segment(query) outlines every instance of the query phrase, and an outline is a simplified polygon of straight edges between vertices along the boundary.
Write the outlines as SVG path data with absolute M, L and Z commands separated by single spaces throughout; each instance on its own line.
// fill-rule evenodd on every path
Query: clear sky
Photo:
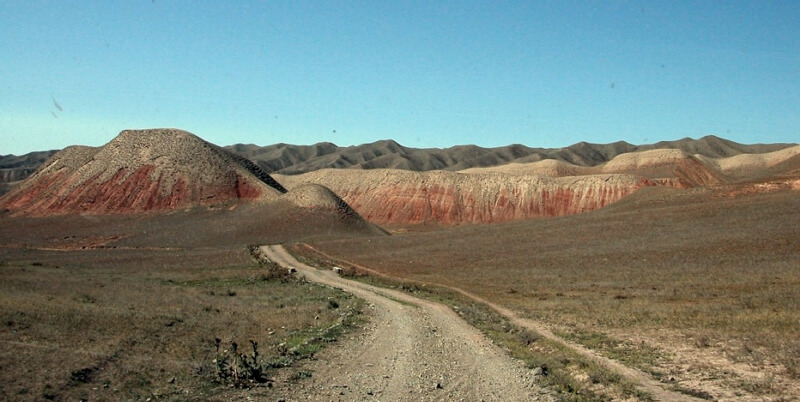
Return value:
M 744 143 L 800 142 L 800 2 L 796 1 L 476 1 L 301 1 L 51 0 L 2 0 L 0 12 L 0 154 L 19 154 L 77 144 L 101 146 L 126 128 L 178 127 L 219 145 L 332 142 L 345 146 L 390 138 L 411 147 L 446 147 L 459 144 L 498 146 L 519 143 L 535 147 L 559 147 L 582 141 L 604 143 L 622 140 L 638 144 L 713 134 Z

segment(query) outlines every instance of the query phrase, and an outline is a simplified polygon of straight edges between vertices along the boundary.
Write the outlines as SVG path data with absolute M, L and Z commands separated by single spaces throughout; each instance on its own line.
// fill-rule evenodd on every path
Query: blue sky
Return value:
M 604 143 L 622 140 L 637 144 L 712 134 L 745 143 L 800 142 L 800 1 L 751 1 L 432 1 L 183 1 L 157 0 L 0 1 L 0 154 L 19 154 L 77 144 L 101 146 L 126 128 L 178 127 L 219 145 L 332 142 L 345 146 L 390 138 L 411 147 L 444 147 L 470 143 L 489 147 L 518 143 L 536 147 L 559 147 L 582 141 Z

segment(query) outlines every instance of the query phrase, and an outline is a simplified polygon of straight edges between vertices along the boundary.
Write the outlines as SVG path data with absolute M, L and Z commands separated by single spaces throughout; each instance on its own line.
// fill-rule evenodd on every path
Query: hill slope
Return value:
M 161 211 L 196 205 L 214 205 L 240 199 L 274 199 L 286 190 L 253 163 L 203 140 L 188 132 L 172 129 L 154 129 L 150 130 L 125 130 L 109 143 L 99 148 L 83 147 L 69 147 L 57 153 L 38 169 L 30 178 L 0 200 L 0 207 L 16 214 L 37 215 L 80 213 L 96 214 Z
M 276 176 L 290 188 L 301 187 L 307 183 L 325 183 L 366 219 L 376 224 L 402 224 L 430 222 L 449 224 L 476 223 L 490 223 L 549 216 L 559 216 L 589 211 L 603 207 L 632 193 L 642 187 L 655 185 L 651 180 L 629 175 L 603 175 L 557 178 L 534 175 L 478 174 L 466 174 L 442 171 L 426 172 L 415 172 L 393 169 L 357 170 L 325 169 L 301 175 Z
M 394 169 L 324 169 L 300 175 L 280 175 L 280 180 L 290 188 L 306 183 L 325 183 L 368 220 L 382 224 L 403 224 L 429 222 L 450 224 L 501 222 L 539 217 L 560 216 L 595 210 L 622 199 L 642 188 L 656 185 L 683 188 L 713 186 L 772 177 L 800 176 L 800 146 L 762 154 L 742 154 L 721 158 L 692 155 L 681 149 L 655 149 L 621 154 L 605 163 L 594 166 L 581 166 L 551 159 L 528 163 L 512 163 L 499 166 L 467 169 L 457 172 L 442 171 L 422 172 Z
M 48 151 L 32 152 L 22 156 L 10 155 L 0 155 L 0 196 L 6 193 L 17 184 L 35 172 L 37 168 L 58 151 L 52 151 Z
M 744 145 L 711 136 L 638 146 L 622 142 L 601 145 L 582 142 L 563 149 L 539 149 L 516 145 L 489 149 L 471 145 L 440 149 L 413 149 L 388 140 L 344 149 L 328 142 L 305 147 L 280 144 L 268 147 L 237 145 L 223 149 L 180 130 L 123 131 L 120 136 L 101 148 L 71 147 L 60 152 L 39 169 L 33 178 L 0 200 L 0 207 L 17 214 L 114 213 L 160 211 L 197 205 L 213 206 L 239 200 L 278 200 L 298 207 L 357 217 L 359 213 L 374 223 L 483 223 L 572 214 L 597 209 L 628 196 L 643 186 L 664 185 L 681 188 L 722 184 L 798 172 L 800 165 L 799 147 L 784 144 Z M 312 171 L 305 174 L 280 175 L 280 180 L 294 190 L 282 198 L 280 194 L 287 191 L 262 168 L 287 172 Z M 319 169 L 329 165 L 338 169 Z
M 264 171 L 286 174 L 298 174 L 326 168 L 348 168 L 365 169 L 390 168 L 416 171 L 447 170 L 457 171 L 477 167 L 501 166 L 514 163 L 521 164 L 550 160 L 565 162 L 569 166 L 591 167 L 604 164 L 620 154 L 658 149 L 678 149 L 688 154 L 711 158 L 728 157 L 743 154 L 757 154 L 771 152 L 791 147 L 796 144 L 762 144 L 746 145 L 712 136 L 695 139 L 688 138 L 643 145 L 633 145 L 622 141 L 609 144 L 596 144 L 581 142 L 564 148 L 546 149 L 515 145 L 493 148 L 484 148 L 473 145 L 464 145 L 441 149 L 430 148 L 426 149 L 406 147 L 390 140 L 386 140 L 356 146 L 340 147 L 327 141 L 309 146 L 282 144 L 260 146 L 249 144 L 239 144 L 223 147 L 229 151 L 252 161 Z M 28 176 L 55 151 L 29 153 L 23 156 L 0 156 L 0 195 Z

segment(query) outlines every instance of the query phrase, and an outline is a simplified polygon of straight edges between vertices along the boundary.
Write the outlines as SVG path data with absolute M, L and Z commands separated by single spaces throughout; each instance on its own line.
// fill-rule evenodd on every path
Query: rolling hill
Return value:
M 151 130 L 126 130 L 104 147 L 95 148 L 75 146 L 60 151 L 0 201 L 0 207 L 12 214 L 33 215 L 83 213 L 98 214 L 167 211 L 195 206 L 216 207 L 243 201 L 288 202 L 295 206 L 362 218 L 377 224 L 400 224 L 437 223 L 441 224 L 490 223 L 551 216 L 560 216 L 595 210 L 622 199 L 644 187 L 661 186 L 688 188 L 786 176 L 795 177 L 800 171 L 800 146 L 785 144 L 744 145 L 712 136 L 636 146 L 623 142 L 608 144 L 580 143 L 561 149 L 543 149 L 514 145 L 492 149 L 469 145 L 440 149 L 410 149 L 390 140 L 343 148 L 327 142 L 304 147 L 281 144 L 264 147 L 240 144 L 223 148 L 210 144 L 187 132 L 171 129 Z M 18 158 L 17 166 L 30 166 L 37 158 Z M 276 173 L 277 181 L 267 171 Z
M 237 199 L 274 199 L 286 190 L 259 168 L 245 159 L 216 147 L 185 131 L 166 129 L 150 130 L 125 130 L 109 143 L 99 148 L 76 146 L 66 148 L 50 158 L 31 176 L 2 199 L 0 207 L 16 214 L 41 215 L 80 213 L 102 214 L 106 213 L 151 212 L 200 205 L 222 204 Z
M 490 167 L 552 160 L 564 162 L 568 166 L 591 167 L 601 165 L 622 154 L 660 149 L 678 149 L 688 154 L 715 159 L 739 155 L 767 153 L 791 147 L 796 144 L 760 144 L 746 145 L 713 136 L 708 136 L 698 139 L 687 138 L 644 145 L 633 145 L 623 141 L 607 144 L 595 144 L 582 142 L 563 148 L 548 149 L 527 147 L 519 144 L 493 148 L 484 148 L 473 145 L 461 145 L 443 149 L 407 147 L 389 139 L 356 146 L 341 147 L 329 142 L 323 142 L 312 145 L 300 145 L 278 144 L 263 146 L 248 144 L 239 144 L 223 147 L 228 151 L 250 160 L 264 171 L 288 175 L 305 173 L 328 168 L 380 169 L 384 168 L 418 171 L 445 170 L 456 171 L 479 167 Z M 45 151 L 19 156 L 10 155 L 0 156 L 0 196 L 36 170 L 43 162 L 58 151 Z
M 98 148 L 79 146 L 69 147 L 55 154 L 40 166 L 38 170 L 26 180 L 0 199 L 0 207 L 5 214 L 14 216 L 91 215 L 109 215 L 155 213 L 165 213 L 198 207 L 232 209 L 242 204 L 255 204 L 272 211 L 280 211 L 281 219 L 285 220 L 289 217 L 302 221 L 303 215 L 310 212 L 335 215 L 340 219 L 361 221 L 361 217 L 338 196 L 321 185 L 306 185 L 290 193 L 269 175 L 249 160 L 209 143 L 190 133 L 175 129 L 151 129 L 147 130 L 125 130 L 107 144 Z
M 308 183 L 325 183 L 368 220 L 380 224 L 437 223 L 441 224 L 492 223 L 544 217 L 569 215 L 599 209 L 624 198 L 644 187 L 663 186 L 682 189 L 730 184 L 745 181 L 786 178 L 791 181 L 800 176 L 800 145 L 768 153 L 745 154 L 716 158 L 695 154 L 677 148 L 655 149 L 620 154 L 607 162 L 593 166 L 582 166 L 555 159 L 452 171 L 432 171 L 418 172 L 394 169 L 324 169 L 299 175 L 276 175 L 289 188 Z

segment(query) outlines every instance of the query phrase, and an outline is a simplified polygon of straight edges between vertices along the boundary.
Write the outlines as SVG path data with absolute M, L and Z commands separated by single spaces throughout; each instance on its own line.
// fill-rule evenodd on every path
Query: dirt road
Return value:
M 326 349 L 324 358 L 307 363 L 303 368 L 312 374 L 310 378 L 290 384 L 280 383 L 276 385 L 276 394 L 290 400 L 409 400 L 420 401 L 443 400 L 496 400 L 511 401 L 554 400 L 552 394 L 535 384 L 533 373 L 517 361 L 508 356 L 446 306 L 417 298 L 401 292 L 372 286 L 342 278 L 332 271 L 322 271 L 298 262 L 280 246 L 262 246 L 261 250 L 267 258 L 286 267 L 293 266 L 308 280 L 339 288 L 367 301 L 371 309 L 371 320 L 366 331 L 359 337 L 344 341 L 341 347 Z
M 601 355 L 583 346 L 557 336 L 545 326 L 533 320 L 521 317 L 515 312 L 506 308 L 456 287 L 405 279 L 403 280 L 425 286 L 432 285 L 449 289 L 488 306 L 517 326 L 528 329 L 577 353 L 596 362 L 621 375 L 633 383 L 641 390 L 649 394 L 655 401 L 700 401 L 701 399 L 664 388 L 661 384 L 643 372 Z M 325 253 L 310 246 L 306 245 L 312 251 L 333 261 L 342 261 L 345 265 L 356 267 L 360 270 L 375 275 L 392 279 L 398 279 L 386 274 Z

